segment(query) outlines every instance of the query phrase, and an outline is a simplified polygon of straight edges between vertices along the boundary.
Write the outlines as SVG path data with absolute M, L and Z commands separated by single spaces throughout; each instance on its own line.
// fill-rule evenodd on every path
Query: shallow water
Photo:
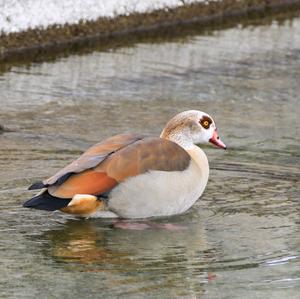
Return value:
M 0 298 L 124 298 L 300 298 L 300 207 L 299 172 L 300 17 L 279 23 L 234 28 L 157 43 L 143 43 L 111 51 L 72 56 L 54 61 L 13 67 L 0 75 L 0 122 L 12 131 L 0 134 L 0 233 Z M 51 213 L 21 208 L 22 203 L 33 194 L 25 190 L 30 183 L 50 175 L 71 161 L 90 145 L 110 135 L 122 132 L 132 132 L 158 135 L 165 122 L 174 114 L 186 109 L 199 109 L 210 113 L 217 123 L 221 137 L 230 149 L 225 152 L 212 147 L 204 147 L 211 164 L 210 180 L 203 197 L 184 215 L 153 221 L 179 225 L 183 229 L 171 231 L 157 227 L 142 231 L 113 229 L 111 221 L 102 219 L 79 220 L 57 213 Z

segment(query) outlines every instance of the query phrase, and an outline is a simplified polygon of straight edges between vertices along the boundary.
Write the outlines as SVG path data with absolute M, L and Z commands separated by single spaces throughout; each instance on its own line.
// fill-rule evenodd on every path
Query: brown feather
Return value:
M 92 214 L 98 210 L 102 210 L 105 208 L 105 204 L 101 201 L 96 198 L 97 197 L 91 198 L 91 196 L 81 196 L 79 200 L 75 200 L 75 202 L 73 205 L 72 203 L 74 199 L 70 202 L 68 206 L 61 208 L 61 211 L 67 213 L 76 215 L 81 216 L 88 216 Z
M 98 172 L 93 170 L 85 170 L 84 172 L 73 175 L 62 184 L 58 185 L 50 186 L 47 191 L 53 196 L 63 198 L 71 198 L 77 194 L 82 194 L 99 195 L 108 192 L 117 185 L 117 181 L 114 179 L 109 177 L 106 173 L 102 172 Z
M 171 171 L 182 171 L 188 167 L 191 159 L 189 155 L 185 150 L 175 143 L 161 138 L 144 138 L 144 139 L 129 145 L 118 151 L 110 156 L 94 169 L 97 171 L 105 171 L 109 177 L 113 178 L 119 182 L 124 181 L 126 178 L 138 175 L 146 172 L 150 170 Z
M 43 181 L 45 186 L 50 186 L 56 183 L 61 178 L 69 174 L 79 173 L 85 170 L 90 169 L 96 166 L 100 163 L 111 154 L 116 151 L 138 140 L 142 139 L 142 136 L 138 136 L 129 134 L 123 134 L 114 136 L 94 145 L 85 152 L 76 160 L 71 163 L 51 177 Z M 63 183 L 63 181 L 59 183 Z
M 83 194 L 100 195 L 110 191 L 119 183 L 125 180 L 129 177 L 135 176 L 151 170 L 170 171 L 182 171 L 188 167 L 191 159 L 188 153 L 182 148 L 174 142 L 160 138 L 147 138 L 135 137 L 131 135 L 119 135 L 104 141 L 91 148 L 75 161 L 46 181 L 55 183 L 48 187 L 49 193 L 53 196 L 63 198 L 71 198 L 77 194 Z M 97 156 L 105 156 L 96 166 L 91 168 L 90 158 Z M 61 175 L 63 176 L 71 172 L 71 174 L 65 181 L 60 184 L 56 183 L 59 179 Z

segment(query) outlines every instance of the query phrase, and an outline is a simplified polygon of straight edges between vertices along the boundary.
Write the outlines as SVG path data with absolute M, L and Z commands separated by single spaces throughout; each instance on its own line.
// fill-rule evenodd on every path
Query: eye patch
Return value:
M 211 117 L 210 119 L 208 116 L 203 116 L 201 120 L 200 121 L 201 126 L 206 129 L 208 129 L 212 123 Z

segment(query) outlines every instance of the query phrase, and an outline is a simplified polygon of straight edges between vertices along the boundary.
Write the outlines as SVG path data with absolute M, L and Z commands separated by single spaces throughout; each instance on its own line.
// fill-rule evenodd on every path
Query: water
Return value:
M 300 17 L 279 22 L 234 28 L 150 43 L 139 43 L 129 47 L 63 58 L 53 61 L 11 67 L 0 75 L 0 122 L 12 131 L 0 135 L 0 232 L 0 297 L 9 298 L 229 298 L 300 298 L 300 222 L 299 157 L 300 31 Z M 113 229 L 110 221 L 101 219 L 77 220 L 65 215 L 21 208 L 21 204 L 33 194 L 25 189 L 34 181 L 49 176 L 75 158 L 90 145 L 108 136 L 122 132 L 132 132 L 158 135 L 166 122 L 172 115 L 187 109 L 199 109 L 210 113 L 217 122 L 220 135 L 229 148 L 227 152 L 208 146 L 204 148 L 210 160 L 211 171 L 208 186 L 202 198 L 184 215 L 154 221 L 154 223 L 172 223 L 186 228 L 177 231 L 155 228 L 143 231 Z

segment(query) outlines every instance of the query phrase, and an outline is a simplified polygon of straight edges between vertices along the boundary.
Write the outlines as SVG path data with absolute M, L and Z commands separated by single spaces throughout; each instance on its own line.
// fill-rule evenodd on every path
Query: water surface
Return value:
M 300 233 L 299 172 L 300 17 L 278 23 L 274 20 L 271 24 L 234 28 L 154 43 L 140 43 L 133 46 L 109 51 L 72 56 L 54 61 L 13 67 L 0 75 L 0 123 L 13 131 L 0 134 L 0 236 L 0 297 L 7 298 L 261 298 L 300 298 Z M 122 132 L 132 132 L 158 135 L 166 122 L 173 114 L 187 109 L 204 110 L 213 116 L 218 126 L 220 135 L 229 148 L 227 152 L 208 146 L 204 148 L 211 165 L 210 179 L 203 197 L 184 215 L 154 221 L 154 223 L 172 223 L 186 228 L 177 231 L 155 228 L 143 231 L 113 229 L 111 221 L 102 219 L 77 220 L 59 213 L 51 213 L 21 208 L 22 203 L 33 194 L 25 189 L 34 181 L 49 176 L 75 158 L 90 145 L 108 136 Z

